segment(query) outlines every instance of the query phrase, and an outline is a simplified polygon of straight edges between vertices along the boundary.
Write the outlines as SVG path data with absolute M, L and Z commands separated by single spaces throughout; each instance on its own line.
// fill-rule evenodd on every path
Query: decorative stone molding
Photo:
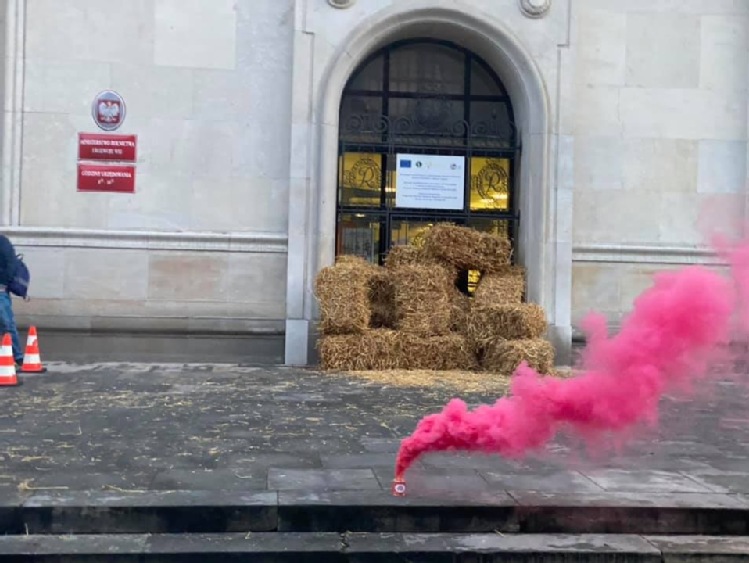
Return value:
M 683 246 L 647 245 L 580 244 L 573 247 L 573 262 L 602 263 L 641 264 L 684 265 L 699 264 L 724 265 L 725 261 L 719 257 L 710 249 L 706 247 Z
M 354 4 L 356 0 L 327 0 L 329 5 L 335 8 L 339 9 L 343 9 L 350 8 Z
M 236 253 L 260 253 L 283 254 L 287 253 L 287 238 L 285 234 L 267 233 L 208 233 L 186 232 L 174 233 L 154 231 L 112 231 L 77 229 L 20 227 L 13 227 L 2 230 L 17 247 L 95 248 L 130 249 L 197 252 L 204 251 Z
M 23 122 L 23 91 L 25 60 L 24 56 L 26 4 L 24 0 L 7 0 L 5 7 L 5 56 L 3 104 L 4 111 L 3 118 L 1 172 L 0 219 L 4 225 L 18 225 L 20 216 L 20 199 Z
M 530 18 L 542 18 L 547 14 L 551 7 L 551 0 L 519 0 L 520 11 L 526 16 Z

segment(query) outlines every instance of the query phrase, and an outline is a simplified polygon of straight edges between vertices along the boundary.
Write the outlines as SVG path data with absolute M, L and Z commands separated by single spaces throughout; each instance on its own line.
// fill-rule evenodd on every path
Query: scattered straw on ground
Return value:
M 403 388 L 433 388 L 437 387 L 450 389 L 468 393 L 487 393 L 500 394 L 506 392 L 510 380 L 509 376 L 462 371 L 397 370 L 388 370 L 384 371 L 355 371 L 339 374 L 343 376 L 351 376 L 379 385 Z
M 351 371 L 331 374 L 343 377 L 352 377 L 379 385 L 403 388 L 441 388 L 464 393 L 479 393 L 497 395 L 501 395 L 507 392 L 511 379 L 511 375 L 465 371 L 396 370 L 385 370 L 383 371 Z M 563 367 L 554 369 L 551 375 L 556 377 L 567 378 L 573 375 L 573 369 Z

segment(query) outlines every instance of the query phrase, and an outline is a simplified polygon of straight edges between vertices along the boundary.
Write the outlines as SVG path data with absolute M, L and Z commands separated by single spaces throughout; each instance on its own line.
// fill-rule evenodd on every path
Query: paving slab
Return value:
M 176 469 L 160 471 L 153 478 L 149 488 L 157 490 L 230 490 L 244 491 L 253 490 L 261 490 L 267 488 L 267 472 L 261 468 L 257 471 L 255 467 L 236 468 L 232 469 L 228 468 L 212 469 Z
M 321 455 L 321 462 L 323 467 L 327 469 L 345 469 L 368 468 L 378 468 L 391 471 L 395 464 L 396 454 L 391 452 L 353 454 Z M 418 467 L 423 467 L 420 463 Z
M 269 472 L 268 479 L 269 488 L 277 490 L 377 490 L 382 488 L 372 469 L 341 469 L 319 470 L 308 470 L 272 468 Z
M 706 472 L 694 471 L 687 473 L 692 480 L 699 482 L 704 486 L 709 488 L 715 492 L 728 493 L 742 493 L 749 492 L 749 469 L 745 472 L 731 471 L 723 471 L 712 469 Z M 749 466 L 749 461 L 747 461 L 747 469 Z
M 637 470 L 609 469 L 605 470 L 589 471 L 583 473 L 589 480 L 598 485 L 601 489 L 612 492 L 644 492 L 667 493 L 705 493 L 714 492 L 708 487 L 692 479 L 686 475 L 676 472 L 649 470 Z
M 423 496 L 433 496 L 438 498 L 455 492 L 460 493 L 470 493 L 488 491 L 492 488 L 497 489 L 501 487 L 493 487 L 474 469 L 453 469 L 449 470 L 430 468 L 412 468 L 406 476 L 408 495 Z M 374 472 L 384 488 L 390 488 L 394 476 L 393 467 L 385 469 L 375 468 Z
M 397 438 L 371 438 L 367 436 L 363 436 L 359 440 L 362 446 L 367 452 L 383 453 L 392 453 L 394 457 L 399 450 L 402 440 Z
M 605 490 L 594 481 L 581 473 L 573 471 L 538 473 L 509 474 L 504 472 L 486 471 L 480 471 L 481 476 L 491 485 L 499 486 L 503 489 L 513 491 L 536 491 L 556 493 L 600 493 Z

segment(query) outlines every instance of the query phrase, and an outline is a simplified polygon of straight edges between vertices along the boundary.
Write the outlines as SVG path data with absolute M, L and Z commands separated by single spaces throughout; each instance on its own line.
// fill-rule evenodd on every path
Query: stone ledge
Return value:
M 683 561 L 686 555 L 690 561 L 709 561 L 712 556 L 722 562 L 728 560 L 739 561 L 749 559 L 749 537 L 699 536 L 649 536 L 644 538 L 661 552 L 665 563 L 678 562 Z
M 268 253 L 285 254 L 287 250 L 287 234 L 257 232 L 237 233 L 137 231 L 113 231 L 63 228 L 19 227 L 5 227 L 4 232 L 17 247 L 96 248 L 186 251 L 217 251 L 233 253 Z
M 26 535 L 0 537 L 0 558 L 39 557 L 52 556 L 75 560 L 99 556 L 124 561 L 156 560 L 161 561 L 198 561 L 212 555 L 222 557 L 262 557 L 266 560 L 300 563 L 310 561 L 383 563 L 412 557 L 432 561 L 476 561 L 475 556 L 484 556 L 481 561 L 500 561 L 507 557 L 519 562 L 557 561 L 572 558 L 650 563 L 681 561 L 686 557 L 697 558 L 701 561 L 741 560 L 749 550 L 749 538 L 698 537 L 645 537 L 637 535 L 603 535 L 591 534 L 569 535 L 544 534 L 536 535 L 463 534 L 250 533 L 166 534 Z
M 186 561 L 185 556 L 198 556 L 196 560 L 213 555 L 245 554 L 249 557 L 272 557 L 272 561 L 304 562 L 309 561 L 343 561 L 343 546 L 339 534 L 277 534 L 231 533 L 227 534 L 166 534 L 144 535 L 126 534 L 88 535 L 33 535 L 0 537 L 0 558 L 28 556 L 64 556 L 66 561 L 77 561 L 79 557 L 86 557 L 99 556 L 106 560 L 141 562 L 143 554 L 157 557 L 156 561 Z M 319 559 L 324 554 L 325 559 Z
M 590 262 L 601 262 L 635 264 L 668 264 L 681 265 L 700 264 L 725 265 L 725 261 L 716 256 L 712 250 L 706 247 L 658 245 L 625 245 L 603 244 L 578 244 L 573 246 L 573 263 Z
M 69 332 L 105 335 L 103 334 L 123 333 L 128 335 L 151 334 L 186 335 L 270 335 L 276 336 L 284 334 L 285 321 L 276 319 L 186 316 L 182 317 L 158 316 L 105 316 L 95 317 L 83 315 L 31 315 L 16 313 L 18 330 L 24 330 L 33 325 L 46 332 Z
M 394 497 L 387 491 L 247 491 L 223 489 L 218 484 L 215 490 L 76 491 L 5 495 L 0 505 L 0 520 L 8 534 L 98 533 L 218 533 L 243 531 L 297 533 L 455 533 L 490 534 L 498 531 L 507 534 L 621 534 L 658 536 L 668 534 L 728 536 L 739 538 L 749 534 L 749 506 L 732 495 L 659 494 L 543 495 L 500 490 L 480 493 L 447 494 L 440 498 Z M 223 475 L 214 471 L 217 480 Z
M 660 562 L 660 551 L 641 537 L 634 535 L 599 535 L 591 534 L 569 535 L 523 535 L 477 534 L 473 535 L 451 534 L 359 534 L 353 533 L 346 536 L 348 547 L 347 552 L 351 554 L 376 554 L 397 553 L 404 557 L 441 553 L 502 554 L 512 556 L 514 562 L 519 555 L 525 555 L 529 561 L 538 560 L 533 556 L 585 554 L 615 554 L 621 556 L 629 555 L 632 561 L 647 561 Z
M 43 361 L 59 361 L 80 363 L 99 362 L 177 362 L 181 363 L 208 362 L 218 364 L 280 365 L 283 361 L 284 347 L 283 334 L 268 332 L 156 332 L 72 330 L 50 330 L 45 327 L 40 333 L 39 338 Z

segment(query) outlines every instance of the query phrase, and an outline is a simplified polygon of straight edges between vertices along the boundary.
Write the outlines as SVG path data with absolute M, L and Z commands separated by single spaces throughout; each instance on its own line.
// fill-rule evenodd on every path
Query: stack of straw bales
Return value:
M 354 257 L 341 257 L 335 265 L 321 271 L 316 281 L 316 291 L 321 313 L 319 352 L 323 369 L 342 371 L 393 370 L 477 370 L 510 373 L 524 360 L 539 371 L 548 373 L 553 368 L 554 348 L 542 338 L 547 329 L 544 311 L 537 305 L 524 303 L 525 274 L 523 269 L 511 265 L 512 247 L 506 238 L 448 224 L 438 224 L 428 230 L 420 245 L 396 246 L 390 251 L 383 268 Z M 470 269 L 481 271 L 481 278 L 473 298 L 464 295 L 455 287 L 459 272 Z

